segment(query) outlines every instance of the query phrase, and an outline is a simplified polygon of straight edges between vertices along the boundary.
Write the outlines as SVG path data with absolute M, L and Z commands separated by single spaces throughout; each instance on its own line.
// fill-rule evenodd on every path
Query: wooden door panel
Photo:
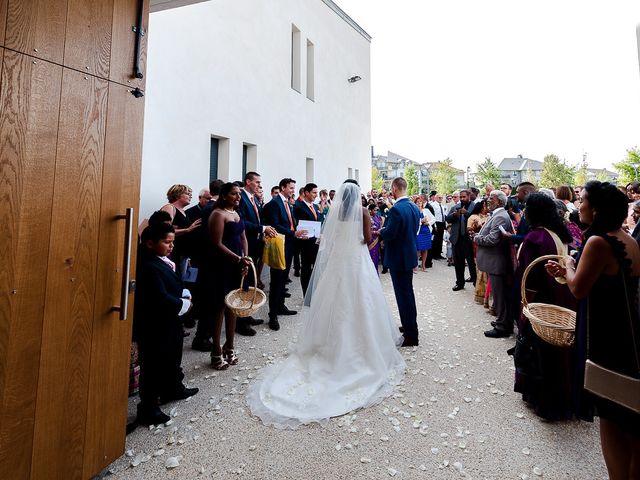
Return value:
M 110 307 L 120 304 L 124 247 L 125 221 L 115 217 L 124 214 L 126 207 L 133 207 L 137 212 L 139 201 L 144 105 L 143 98 L 135 98 L 126 86 L 110 83 L 109 88 L 102 196 L 95 309 L 92 342 L 85 456 L 84 478 L 88 478 L 119 457 L 124 451 L 127 407 L 133 299 L 130 295 L 128 319 L 120 322 L 118 312 L 113 312 Z M 135 278 L 135 257 L 137 246 L 137 214 L 133 222 L 130 280 Z
M 107 102 L 108 82 L 65 68 L 63 74 L 52 214 L 43 333 L 35 427 L 32 478 L 80 478 L 82 473 L 90 362 L 99 233 L 99 224 Z
M 84 0 L 68 0 L 67 26 L 66 30 L 64 52 L 64 65 L 103 78 L 109 78 L 109 67 L 111 51 L 111 39 L 113 4 L 113 0 L 90 1 Z
M 0 46 L 4 46 L 5 38 L 6 19 L 7 13 L 7 8 L 8 0 L 0 0 Z
M 28 478 L 30 469 L 42 332 L 53 190 L 55 159 L 62 67 L 17 53 L 0 49 L 4 54 L 0 91 L 0 223 L 3 227 L 3 233 L 0 237 L 0 262 L 2 269 L 0 282 L 0 472 L 10 472 L 10 478 Z
M 139 65 L 144 75 L 142 79 L 134 77 L 135 42 L 137 33 L 133 30 L 133 26 L 137 28 L 139 3 L 143 0 L 114 0 L 112 41 L 110 69 L 110 80 L 127 85 L 144 89 L 146 81 L 146 65 L 149 10 L 149 0 L 144 0 L 143 23 L 144 36 L 141 37 Z
M 67 14 L 67 0 L 8 0 L 5 46 L 16 51 L 61 64 L 63 60 L 65 29 Z

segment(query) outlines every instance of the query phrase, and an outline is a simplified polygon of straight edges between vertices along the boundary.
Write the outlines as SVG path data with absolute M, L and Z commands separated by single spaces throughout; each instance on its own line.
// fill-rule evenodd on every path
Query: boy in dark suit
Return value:
M 181 317 L 191 308 L 191 294 L 183 286 L 174 264 L 168 257 L 172 252 L 175 235 L 173 226 L 162 223 L 149 225 L 143 232 L 141 253 L 138 260 L 136 293 L 134 309 L 134 341 L 138 342 L 140 359 L 140 402 L 137 407 L 137 423 L 143 425 L 158 425 L 166 422 L 171 418 L 160 410 L 159 404 L 186 398 L 197 393 L 198 388 L 186 388 L 182 382 L 184 375 L 181 368 L 183 337 Z

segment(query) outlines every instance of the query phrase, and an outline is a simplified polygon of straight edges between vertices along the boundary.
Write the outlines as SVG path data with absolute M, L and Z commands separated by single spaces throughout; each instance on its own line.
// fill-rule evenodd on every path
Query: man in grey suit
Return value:
M 478 245 L 476 257 L 478 268 L 488 274 L 494 301 L 497 317 L 494 328 L 484 332 L 485 336 L 493 338 L 507 337 L 513 333 L 513 322 L 509 314 L 509 298 L 510 286 L 508 282 L 512 281 L 513 271 L 511 243 L 509 238 L 503 236 L 503 231 L 513 234 L 513 226 L 510 217 L 505 208 L 507 201 L 507 197 L 501 190 L 495 190 L 490 193 L 488 204 L 491 215 L 479 232 L 474 236 L 473 241 Z
M 476 266 L 473 251 L 472 242 L 467 230 L 467 221 L 475 204 L 471 202 L 468 190 L 460 190 L 459 195 L 460 201 L 451 208 L 448 215 L 446 215 L 446 221 L 451 225 L 450 240 L 453 246 L 454 265 L 456 276 L 456 283 L 452 290 L 457 291 L 463 289 L 465 285 L 465 280 L 464 274 L 465 266 L 465 260 L 469 270 L 469 277 L 466 281 L 476 283 Z

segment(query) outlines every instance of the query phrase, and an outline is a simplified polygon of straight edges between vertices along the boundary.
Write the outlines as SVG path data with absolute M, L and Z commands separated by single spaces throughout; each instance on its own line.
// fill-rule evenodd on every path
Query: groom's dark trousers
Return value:
M 412 281 L 414 275 L 413 270 L 406 271 L 402 271 L 390 269 L 391 278 L 399 311 L 401 323 L 404 329 L 404 336 L 414 339 L 418 339 L 417 314 L 416 303 Z

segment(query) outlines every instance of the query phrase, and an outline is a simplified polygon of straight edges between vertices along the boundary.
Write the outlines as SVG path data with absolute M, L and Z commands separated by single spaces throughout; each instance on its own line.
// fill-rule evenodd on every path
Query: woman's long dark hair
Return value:
M 544 227 L 557 234 L 563 243 L 573 243 L 573 238 L 559 214 L 554 200 L 544 193 L 532 192 L 527 197 L 525 215 L 532 227 Z
M 588 196 L 587 200 L 590 207 L 594 209 L 595 213 L 593 221 L 585 233 L 585 242 L 591 236 L 595 235 L 602 236 L 621 227 L 628 214 L 628 198 L 616 186 L 608 182 L 602 182 L 594 180 L 587 183 L 584 187 Z
M 486 199 L 482 199 L 477 201 L 476 202 L 470 214 L 473 215 L 478 215 L 481 213 L 482 209 L 486 204 Z
M 229 182 L 224 184 L 220 189 L 219 197 L 215 204 L 214 208 L 219 209 L 225 208 L 225 201 L 227 197 L 234 188 L 239 188 L 237 184 Z

